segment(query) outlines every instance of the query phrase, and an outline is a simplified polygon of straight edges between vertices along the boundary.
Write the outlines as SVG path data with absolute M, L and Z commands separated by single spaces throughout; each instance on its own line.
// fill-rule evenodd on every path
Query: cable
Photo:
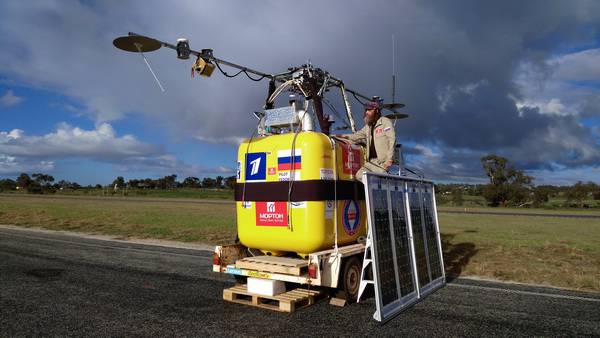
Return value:
M 302 131 L 302 120 L 296 129 L 292 143 L 291 156 L 291 166 L 290 175 L 288 183 L 288 229 L 293 232 L 293 226 L 291 220 L 292 219 L 291 214 L 291 194 L 293 186 L 293 183 L 295 179 L 295 145 L 298 134 Z
M 294 80 L 288 80 L 275 89 L 275 90 L 268 99 L 268 103 L 273 103 L 276 97 L 288 87 L 292 84 L 293 84 Z
M 334 246 L 334 250 L 337 258 L 338 248 L 338 229 L 337 198 L 337 183 L 338 179 L 337 174 L 337 145 L 336 140 L 329 136 L 330 141 L 332 144 L 333 151 L 334 185 L 334 233 L 335 239 Z
M 261 118 L 258 123 L 257 127 L 254 130 L 248 142 L 246 149 L 244 160 L 244 166 L 243 164 L 244 170 L 244 179 L 242 195 L 242 208 L 243 206 L 245 201 L 245 197 L 246 185 L 247 182 L 245 174 L 247 158 L 250 146 L 255 135 L 256 134 L 262 120 Z M 242 176 L 242 171 L 240 167 L 240 179 Z
M 215 64 L 221 73 L 225 76 L 231 78 L 235 77 L 243 73 L 251 80 L 257 82 L 258 82 L 265 78 L 266 76 L 267 75 L 263 75 L 259 78 L 254 78 L 250 76 L 246 69 L 242 69 L 235 74 L 234 75 L 230 75 L 221 68 L 220 64 L 216 61 L 214 61 Z
M 361 101 L 361 99 L 359 99 L 359 97 L 353 92 L 351 92 L 351 93 L 356 100 L 363 105 L 365 105 L 365 102 Z
M 334 114 L 334 115 L 342 121 L 344 122 L 347 127 L 350 127 L 350 125 L 348 121 L 343 117 L 327 99 L 323 98 L 322 102 L 324 102 Z

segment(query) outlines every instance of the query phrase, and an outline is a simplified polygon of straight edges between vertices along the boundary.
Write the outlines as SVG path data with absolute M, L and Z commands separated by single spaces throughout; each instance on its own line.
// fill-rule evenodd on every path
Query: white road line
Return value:
M 540 296 L 552 298 L 575 300 L 594 302 L 600 302 L 600 298 L 591 298 L 565 295 L 546 293 L 518 290 L 481 286 L 450 283 L 449 283 L 446 285 L 450 286 L 466 288 L 477 289 L 492 291 L 504 292 L 509 293 L 514 293 L 526 295 L 536 296 Z

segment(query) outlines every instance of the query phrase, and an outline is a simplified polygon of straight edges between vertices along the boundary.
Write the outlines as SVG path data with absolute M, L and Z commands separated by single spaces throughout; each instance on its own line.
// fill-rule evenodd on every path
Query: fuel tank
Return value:
M 363 149 L 344 140 L 336 140 L 318 132 L 300 132 L 266 136 L 246 140 L 240 144 L 238 152 L 236 192 L 237 228 L 240 242 L 247 247 L 261 250 L 267 254 L 278 255 L 290 252 L 303 256 L 309 253 L 332 248 L 336 238 L 336 227 L 338 245 L 355 243 L 358 237 L 366 233 L 366 214 L 363 184 L 355 180 L 354 176 L 363 163 Z

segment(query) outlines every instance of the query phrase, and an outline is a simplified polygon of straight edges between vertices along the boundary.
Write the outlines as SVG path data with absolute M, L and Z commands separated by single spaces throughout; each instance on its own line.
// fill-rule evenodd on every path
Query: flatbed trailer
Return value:
M 249 277 L 280 281 L 285 282 L 288 287 L 293 288 L 295 283 L 298 287 L 319 288 L 326 293 L 327 289 L 336 293 L 336 297 L 352 302 L 356 300 L 359 288 L 362 264 L 365 248 L 365 244 L 358 243 L 308 254 L 306 259 L 290 257 L 281 257 L 265 255 L 251 255 L 252 251 L 240 244 L 216 246 L 213 257 L 213 271 L 233 275 L 238 282 L 245 284 L 245 279 Z M 228 297 L 224 294 L 224 298 L 231 301 Z

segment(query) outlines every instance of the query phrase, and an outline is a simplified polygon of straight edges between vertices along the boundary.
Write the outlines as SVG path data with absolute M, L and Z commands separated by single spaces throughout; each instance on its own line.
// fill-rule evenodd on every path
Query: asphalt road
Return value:
M 458 279 L 382 326 L 373 320 L 374 300 L 339 308 L 322 302 L 291 314 L 279 313 L 225 302 L 221 300 L 223 288 L 234 285 L 232 278 L 211 272 L 210 252 L 87 239 L 67 235 L 43 233 L 26 230 L 0 229 L 0 336 L 125 336 L 129 337 L 188 336 L 425 336 L 600 336 L 600 295 L 529 286 Z

